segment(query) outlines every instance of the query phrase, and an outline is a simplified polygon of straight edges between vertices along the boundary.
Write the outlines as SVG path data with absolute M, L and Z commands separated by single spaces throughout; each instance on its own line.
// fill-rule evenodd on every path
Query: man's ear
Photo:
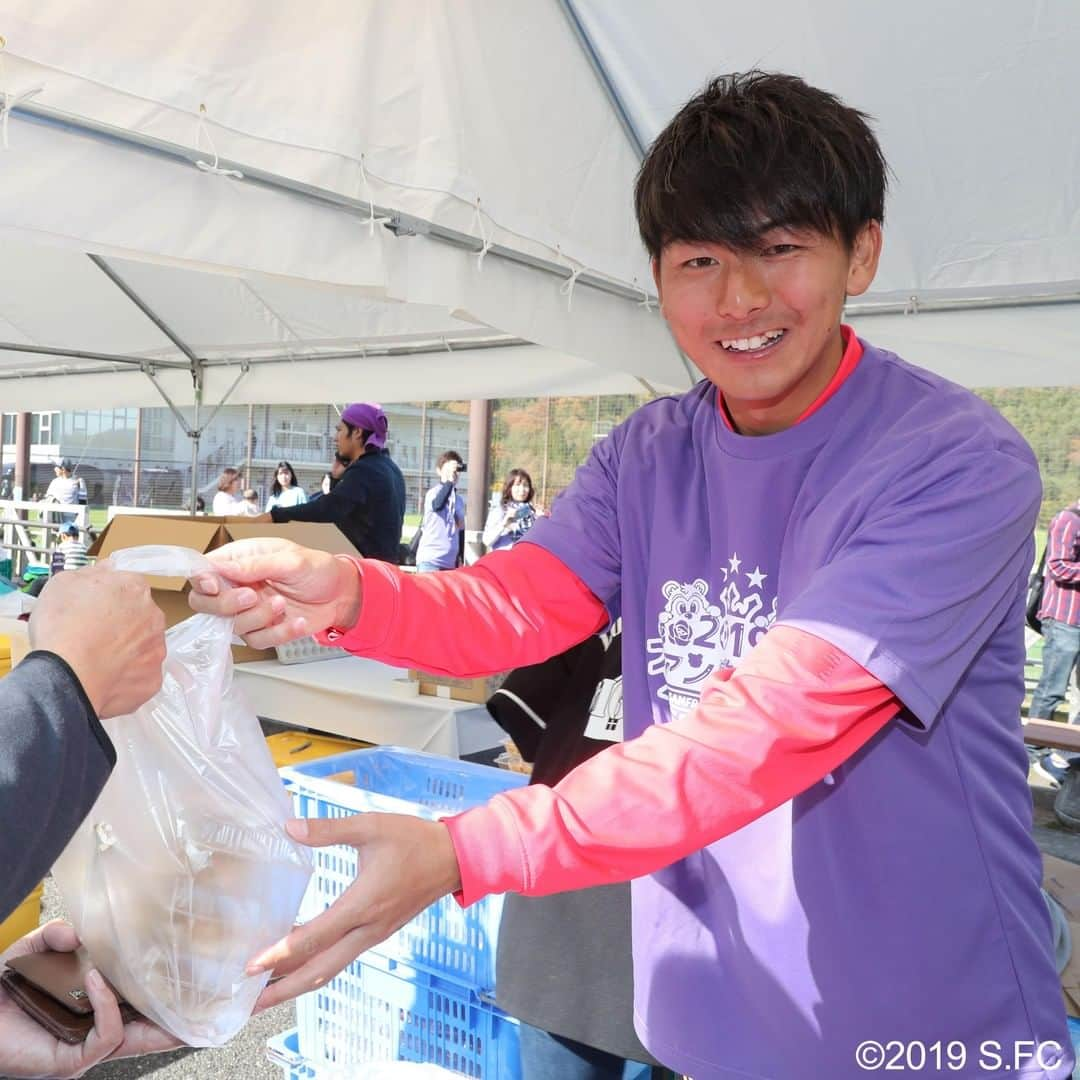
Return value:
M 652 276 L 656 289 L 658 298 L 662 306 L 663 301 L 660 268 L 660 263 L 658 257 L 653 257 L 650 261 Z
M 858 233 L 853 244 L 850 258 L 846 292 L 850 296 L 860 295 L 867 290 L 875 277 L 883 245 L 883 236 L 880 222 L 870 221 Z

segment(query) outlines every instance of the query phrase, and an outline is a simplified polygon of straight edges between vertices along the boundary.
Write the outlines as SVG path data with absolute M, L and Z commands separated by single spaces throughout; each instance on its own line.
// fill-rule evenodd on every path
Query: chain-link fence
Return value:
M 115 413 L 48 414 L 52 442 L 33 468 L 40 472 L 39 488 L 52 478 L 51 457 L 72 457 L 86 483 L 89 500 L 94 507 L 112 504 L 175 508 L 190 505 L 191 487 L 191 444 L 168 409 L 125 410 L 119 427 Z M 481 482 L 491 497 L 500 492 L 508 470 L 519 467 L 531 474 L 539 503 L 546 507 L 567 486 L 596 443 L 649 398 L 642 396 L 611 396 L 503 399 L 492 402 L 488 475 L 478 476 L 474 465 L 463 479 L 462 489 Z M 316 492 L 333 459 L 338 408 L 328 405 L 229 406 L 221 409 L 202 435 L 195 488 L 209 508 L 223 468 L 238 467 L 263 508 L 270 494 L 278 461 L 289 461 L 306 491 Z M 1025 435 L 1039 459 L 1045 491 L 1040 524 L 1080 494 L 1080 398 L 1076 387 L 989 389 L 976 391 Z M 442 452 L 454 449 L 466 457 L 469 439 L 469 402 L 441 401 L 387 405 L 390 424 L 388 447 L 406 478 L 409 515 L 419 513 L 424 492 L 436 482 L 435 462 Z M 12 446 L 7 448 L 3 481 L 10 482 Z

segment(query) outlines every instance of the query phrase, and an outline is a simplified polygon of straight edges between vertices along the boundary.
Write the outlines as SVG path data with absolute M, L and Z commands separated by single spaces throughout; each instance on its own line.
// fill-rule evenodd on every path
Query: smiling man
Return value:
M 794 77 L 754 73 L 718 78 L 683 108 L 650 149 L 636 184 L 636 212 L 668 323 L 706 378 L 685 395 L 650 402 L 597 446 L 553 511 L 522 543 L 469 569 L 411 579 L 382 564 L 337 559 L 277 542 L 228 545 L 211 556 L 236 589 L 198 580 L 191 600 L 196 609 L 237 615 L 237 630 L 259 647 L 315 630 L 357 654 L 462 675 L 478 675 L 548 658 L 622 615 L 625 744 L 602 751 L 552 788 L 532 784 L 442 823 L 374 813 L 291 826 L 311 844 L 355 843 L 364 873 L 332 908 L 255 960 L 285 977 L 266 992 L 267 1004 L 316 987 L 435 898 L 455 890 L 463 904 L 502 890 L 536 895 L 632 879 L 635 1019 L 643 1044 L 660 1060 L 698 1080 L 840 1080 L 886 1066 L 913 1074 L 985 1077 L 993 1050 L 1012 1076 L 1064 1080 L 1072 1062 L 1042 896 L 1021 733 L 1024 589 L 1041 489 L 1035 459 L 1016 431 L 970 393 L 860 339 L 840 321 L 845 299 L 871 285 L 882 245 L 886 166 L 864 115 Z

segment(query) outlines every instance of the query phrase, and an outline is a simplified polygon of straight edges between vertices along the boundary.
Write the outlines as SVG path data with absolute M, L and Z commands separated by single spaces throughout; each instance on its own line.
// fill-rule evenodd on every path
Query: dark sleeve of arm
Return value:
M 312 501 L 289 507 L 274 506 L 270 511 L 272 519 L 276 524 L 292 521 L 324 522 L 335 523 L 342 517 L 345 507 L 335 490 Z
M 8 916 L 48 871 L 95 802 L 116 761 L 115 752 L 75 674 L 63 660 L 50 652 L 34 651 L 0 681 L 0 867 L 0 920 Z
M 433 500 L 431 509 L 436 513 L 441 512 L 444 508 L 455 486 L 453 482 L 444 482 L 435 494 Z
M 538 749 L 549 728 L 551 716 L 557 709 L 563 693 L 568 684 L 575 656 L 593 640 L 588 639 L 569 650 L 540 663 L 515 669 L 488 701 L 486 707 L 490 715 L 512 739 L 526 761 L 535 762 Z

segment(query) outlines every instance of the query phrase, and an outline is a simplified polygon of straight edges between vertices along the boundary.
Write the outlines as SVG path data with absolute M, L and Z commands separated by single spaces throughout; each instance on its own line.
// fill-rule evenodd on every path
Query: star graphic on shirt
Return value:
M 738 571 L 741 565 L 741 560 L 738 559 L 737 553 L 733 553 L 733 555 L 729 560 L 729 567 L 731 572 L 734 573 Z
M 746 575 L 752 588 L 758 588 L 762 587 L 764 581 L 768 575 L 761 572 L 760 567 L 755 566 L 754 571 Z

